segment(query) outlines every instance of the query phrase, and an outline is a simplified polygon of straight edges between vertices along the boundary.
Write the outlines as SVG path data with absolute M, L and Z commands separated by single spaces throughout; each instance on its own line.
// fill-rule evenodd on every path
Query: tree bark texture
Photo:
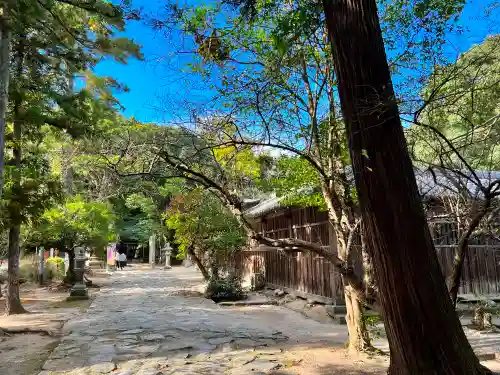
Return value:
M 6 116 L 9 94 L 9 80 L 10 76 L 9 71 L 10 63 L 11 33 L 9 25 L 9 10 L 6 3 L 2 8 L 3 13 L 0 17 L 0 31 L 1 35 L 0 40 L 0 115 L 0 198 L 3 194 L 4 176 L 4 152 L 5 138 Z
M 360 301 L 359 294 L 357 294 L 354 287 L 348 278 L 342 276 L 342 280 L 344 292 L 346 311 L 346 320 L 349 336 L 349 341 L 348 350 L 351 352 L 371 351 L 373 348 L 370 341 L 369 333 L 366 327 L 363 317 L 363 312 L 364 308 Z M 335 230 L 335 239 L 337 243 L 338 255 L 346 264 L 351 265 L 352 261 L 352 241 L 344 238 L 354 235 L 355 233 L 346 234 L 339 223 L 333 223 Z M 332 213 L 328 212 L 331 220 Z
M 481 208 L 473 217 L 466 231 L 461 238 L 456 251 L 454 265 L 452 275 L 450 279 L 450 285 L 449 292 L 454 308 L 456 307 L 457 300 L 460 283 L 462 277 L 463 267 L 467 253 L 469 249 L 469 244 L 470 238 L 477 227 L 488 211 L 491 205 L 491 199 L 487 197 L 483 203 Z
M 206 269 L 206 268 L 200 259 L 196 254 L 194 250 L 194 244 L 192 244 L 187 248 L 187 252 L 192 258 L 198 267 L 204 278 L 207 282 L 210 278 L 209 272 Z
M 465 335 L 451 303 L 426 221 L 401 124 L 384 48 L 375 0 L 323 0 L 328 32 L 332 48 L 342 110 L 348 131 L 351 160 L 363 218 L 368 250 L 371 256 L 391 354 L 390 375 L 445 374 L 468 375 L 489 373 L 479 363 Z
M 371 344 L 370 337 L 363 318 L 363 307 L 360 303 L 355 293 L 352 292 L 352 288 L 348 283 L 344 283 L 344 292 L 346 308 L 346 320 L 349 336 L 349 341 L 348 350 L 354 353 L 356 352 L 371 351 L 373 348 Z
M 6 300 L 6 306 L 5 311 L 6 315 L 21 314 L 26 312 L 22 305 L 20 300 L 19 283 L 19 267 L 20 249 L 19 242 L 21 225 L 17 224 L 11 227 L 9 231 L 8 261 L 8 282 Z
M 13 145 L 12 149 L 13 153 L 12 190 L 12 197 L 9 206 L 10 226 L 9 235 L 8 258 L 8 272 L 9 278 L 6 314 L 15 314 L 24 313 L 27 311 L 22 307 L 19 295 L 19 267 L 21 251 L 20 246 L 20 240 L 22 217 L 20 212 L 22 189 L 21 181 L 22 177 L 22 122 L 20 119 L 20 114 L 22 102 L 22 98 L 19 94 L 19 88 L 17 88 L 18 93 L 14 102 L 13 109 Z M 16 69 L 16 76 L 20 81 L 22 74 L 24 62 L 25 48 L 23 36 L 21 34 L 20 43 L 15 47 Z

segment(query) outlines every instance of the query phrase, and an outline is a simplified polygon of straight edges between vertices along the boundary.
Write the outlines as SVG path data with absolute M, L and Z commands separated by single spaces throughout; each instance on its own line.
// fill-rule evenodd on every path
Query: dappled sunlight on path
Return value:
M 115 273 L 108 287 L 102 289 L 86 313 L 70 320 L 63 328 L 64 338 L 44 366 L 44 374 L 55 374 L 65 371 L 71 374 L 80 374 L 84 368 L 90 374 L 124 371 L 123 374 L 169 374 L 176 369 L 188 370 L 194 374 L 217 374 L 272 370 L 285 365 L 285 350 L 292 347 L 331 346 L 342 347 L 347 339 L 345 326 L 326 325 L 305 318 L 300 314 L 281 307 L 269 306 L 237 307 L 233 309 L 221 308 L 208 299 L 193 296 L 203 292 L 203 280 L 193 268 L 178 267 L 170 270 L 139 270 L 129 269 Z
M 384 374 L 389 359 L 380 356 L 375 358 L 347 356 L 343 348 L 347 338 L 346 326 L 320 323 L 280 306 L 241 306 L 230 308 L 223 308 L 200 296 L 204 288 L 203 280 L 194 268 L 175 267 L 170 270 L 152 270 L 132 267 L 124 271 L 115 272 L 107 286 L 102 289 L 86 313 L 74 317 L 63 326 L 64 338 L 45 364 L 41 375 L 59 374 L 76 375 L 112 374 L 129 375 L 210 375 L 231 374 L 242 375 L 271 373 L 277 375 L 289 375 Z M 471 334 L 470 339 L 476 351 L 491 350 L 500 343 L 499 335 Z M 376 340 L 376 346 L 386 348 L 388 343 L 384 340 Z M 497 366 L 496 360 L 484 363 L 492 367 Z

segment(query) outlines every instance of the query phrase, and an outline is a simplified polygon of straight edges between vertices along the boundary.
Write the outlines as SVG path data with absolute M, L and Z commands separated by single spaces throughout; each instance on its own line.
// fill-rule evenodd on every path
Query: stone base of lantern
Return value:
M 88 290 L 84 284 L 82 284 L 78 283 L 74 285 L 70 291 L 70 295 L 67 299 L 67 301 L 76 300 L 84 300 L 89 299 L 88 292 Z

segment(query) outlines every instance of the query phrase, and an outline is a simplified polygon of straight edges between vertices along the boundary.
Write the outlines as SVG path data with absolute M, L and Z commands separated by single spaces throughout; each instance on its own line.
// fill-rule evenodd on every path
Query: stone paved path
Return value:
M 174 268 L 170 270 L 128 270 L 116 272 L 109 287 L 103 288 L 86 313 L 69 321 L 63 328 L 64 338 L 45 364 L 40 375 L 58 374 L 89 375 L 110 373 L 124 375 L 160 375 L 261 374 L 284 365 L 284 351 L 288 348 L 321 345 L 343 346 L 347 338 L 345 326 L 326 325 L 305 318 L 300 314 L 281 307 L 274 306 L 231 308 L 221 308 L 209 300 L 196 296 L 202 289 L 201 278 L 193 268 Z

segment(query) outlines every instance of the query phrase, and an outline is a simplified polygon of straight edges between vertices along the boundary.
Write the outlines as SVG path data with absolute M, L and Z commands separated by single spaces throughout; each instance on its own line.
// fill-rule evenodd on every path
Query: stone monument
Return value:
M 171 256 L 172 248 L 169 242 L 168 241 L 164 249 L 165 263 L 165 269 L 170 269 L 171 267 Z
M 156 255 L 156 238 L 155 234 L 152 234 L 149 239 L 149 263 L 151 268 L 153 268 L 155 267 Z
M 39 270 L 38 268 L 39 276 L 39 284 L 42 285 L 43 285 L 44 281 L 44 267 L 45 263 L 44 254 L 44 247 L 40 247 L 38 250 L 39 256 Z
M 74 252 L 74 267 L 75 283 L 70 291 L 70 295 L 67 300 L 77 300 L 88 299 L 88 291 L 84 281 L 84 274 L 86 258 L 85 253 L 85 249 L 82 247 L 75 247 Z
M 65 274 L 67 274 L 69 267 L 69 253 L 66 251 L 64 254 L 64 260 Z

